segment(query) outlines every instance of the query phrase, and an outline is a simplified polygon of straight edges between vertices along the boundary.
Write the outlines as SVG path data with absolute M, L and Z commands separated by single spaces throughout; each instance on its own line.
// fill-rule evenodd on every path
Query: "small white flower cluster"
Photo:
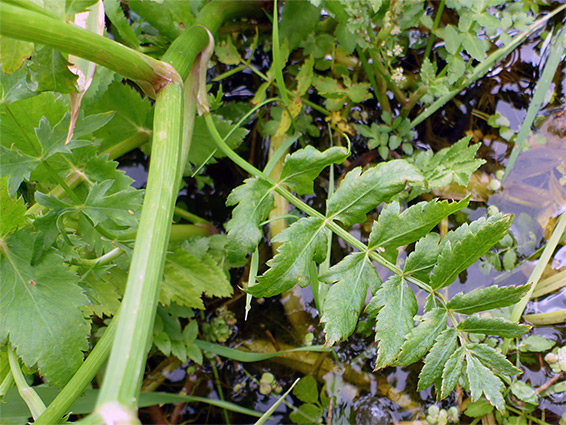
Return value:
M 402 55 L 403 53 L 403 48 L 399 45 L 398 44 L 394 46 L 393 50 L 389 50 L 389 48 L 386 52 L 386 55 L 389 57 L 397 57 Z
M 405 81 L 405 77 L 403 74 L 403 68 L 401 67 L 399 67 L 394 69 L 391 77 L 394 82 L 399 83 Z

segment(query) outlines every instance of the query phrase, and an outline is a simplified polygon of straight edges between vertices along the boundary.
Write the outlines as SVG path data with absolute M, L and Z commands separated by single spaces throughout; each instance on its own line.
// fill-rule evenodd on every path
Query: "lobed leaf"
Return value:
M 409 274 L 427 283 L 430 279 L 429 274 L 436 263 L 441 250 L 440 239 L 440 235 L 436 233 L 430 233 L 422 238 L 416 243 L 415 250 L 409 254 L 405 263 L 404 274 L 409 275 Z
M 421 202 L 408 208 L 400 213 L 400 206 L 398 202 L 392 202 L 380 213 L 378 220 L 374 222 L 368 244 L 369 248 L 382 247 L 387 248 L 394 248 L 408 244 L 416 241 L 430 232 L 442 219 L 467 206 L 469 202 L 469 196 L 460 202 L 437 201 L 425 202 Z
M 403 344 L 398 358 L 396 364 L 406 366 L 420 360 L 434 343 L 436 337 L 445 330 L 447 325 L 447 311 L 443 308 L 435 308 L 425 313 L 421 321 L 417 326 L 413 328 L 405 338 L 405 342 Z
M 232 295 L 233 290 L 229 280 L 224 271 L 208 250 L 208 246 L 204 244 L 199 250 L 191 249 L 193 244 L 198 243 L 198 239 L 191 242 L 187 241 L 173 248 L 167 256 L 164 271 L 164 279 L 161 289 L 160 301 L 164 305 L 168 305 L 174 302 L 179 305 L 194 308 L 204 309 L 202 298 L 203 293 L 209 297 L 228 297 Z
M 366 297 L 369 287 L 374 286 L 379 279 L 374 266 L 365 253 L 358 252 L 347 256 L 341 262 L 329 269 L 327 273 L 318 278 L 327 283 L 335 283 L 329 289 L 324 301 L 321 322 L 325 323 L 326 345 L 331 345 L 350 336 L 354 331 Z
M 476 403 L 483 393 L 487 400 L 498 409 L 501 413 L 505 413 L 505 403 L 502 394 L 504 386 L 500 379 L 496 376 L 476 358 L 472 355 L 468 353 L 466 356 L 466 372 L 470 388 L 472 401 Z
M 228 238 L 227 249 L 230 260 L 237 260 L 246 256 L 248 252 L 255 250 L 263 234 L 260 228 L 260 223 L 264 221 L 273 207 L 274 203 L 274 197 L 272 191 L 272 186 L 266 181 L 256 178 L 244 180 L 244 184 L 234 189 L 227 199 L 226 204 L 229 206 L 238 204 L 232 213 L 232 217 L 226 225 L 226 229 L 228 232 Z
M 464 224 L 454 231 L 446 235 L 446 239 L 436 265 L 433 270 L 430 278 L 433 289 L 439 289 L 450 285 L 455 281 L 459 273 L 465 270 L 473 264 L 481 257 L 506 234 L 512 222 L 513 216 L 509 215 L 496 214 L 486 219 L 482 217 L 468 225 Z
M 279 184 L 284 184 L 299 195 L 309 194 L 313 194 L 313 181 L 320 173 L 323 169 L 332 164 L 338 164 L 342 162 L 347 158 L 349 154 L 348 150 L 342 147 L 332 147 L 322 152 L 309 145 L 305 148 L 301 149 L 286 157 L 281 174 Z
M 327 209 L 329 218 L 338 220 L 348 226 L 365 221 L 367 213 L 382 202 L 386 201 L 403 190 L 407 183 L 419 182 L 423 180 L 422 174 L 412 165 L 403 160 L 395 160 L 379 164 L 369 169 L 362 174 L 360 167 L 349 172 L 345 177 L 338 188 L 332 195 L 328 201 Z
M 3 240 L 0 246 L 0 326 L 0 341 L 4 343 L 9 340 L 25 364 L 30 368 L 37 365 L 41 375 L 45 376 L 48 383 L 62 388 L 83 362 L 83 352 L 88 349 L 87 337 L 89 329 L 80 308 L 90 302 L 78 285 L 79 277 L 63 264 L 62 259 L 52 250 L 45 252 L 38 261 L 34 261 L 33 249 L 37 236 L 28 230 L 20 230 Z
M 515 338 L 520 336 L 529 331 L 531 327 L 527 325 L 518 324 L 502 318 L 494 317 L 488 317 L 470 316 L 458 324 L 457 328 L 462 331 L 490 335 L 495 335 L 507 338 Z
M 520 301 L 525 294 L 529 291 L 531 285 L 523 285 L 518 287 L 511 286 L 503 287 L 491 286 L 474 290 L 468 293 L 461 292 L 452 297 L 447 304 L 447 308 L 453 310 L 458 313 L 470 315 L 474 313 L 513 305 Z
M 448 328 L 438 335 L 429 353 L 424 360 L 424 365 L 419 375 L 419 381 L 417 391 L 420 391 L 428 387 L 439 380 L 442 376 L 444 367 L 456 349 L 457 345 L 457 335 L 455 329 L 451 328 Z
M 385 305 L 379 312 L 377 316 L 376 331 L 376 341 L 380 341 L 375 369 L 381 369 L 394 363 L 403 344 L 405 336 L 413 329 L 414 325 L 413 319 L 417 311 L 418 307 L 416 299 L 413 292 L 407 284 L 402 276 L 391 276 L 383 285 L 376 295 L 383 297 L 386 301 Z
M 47 46 L 41 46 L 36 48 L 32 56 L 31 61 L 28 66 L 31 85 L 35 91 L 41 92 L 44 91 L 51 91 L 65 94 L 78 92 L 76 84 L 78 77 L 67 68 L 71 65 L 63 55 L 59 51 Z
M 455 387 L 458 382 L 462 369 L 464 365 L 464 358 L 465 354 L 464 347 L 460 347 L 453 352 L 444 366 L 442 376 L 442 382 L 441 387 L 440 398 L 442 399 L 446 398 Z
M 507 358 L 486 344 L 481 344 L 473 343 L 465 347 L 487 367 L 496 373 L 507 376 L 511 376 L 520 374 L 523 372 L 514 366 Z
M 276 236 L 272 241 L 283 244 L 278 248 L 278 254 L 267 263 L 270 267 L 264 275 L 257 278 L 257 284 L 248 288 L 247 292 L 256 297 L 268 297 L 277 295 L 292 288 L 296 283 L 305 286 L 309 284 L 309 268 L 312 260 L 321 263 L 326 257 L 328 240 L 330 231 L 325 227 L 324 220 L 312 218 L 303 218 L 296 222 Z

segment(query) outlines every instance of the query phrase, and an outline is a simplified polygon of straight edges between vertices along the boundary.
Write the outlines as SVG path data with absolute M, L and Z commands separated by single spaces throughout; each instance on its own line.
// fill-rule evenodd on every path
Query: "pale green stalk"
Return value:
M 19 393 L 21 397 L 27 405 L 34 419 L 40 416 L 46 409 L 45 405 L 33 388 L 28 385 L 22 372 L 21 367 L 16 354 L 12 347 L 8 346 L 7 352 L 11 371 Z
M 152 158 L 148 178 L 148 183 L 127 284 L 117 327 L 115 339 L 96 409 L 102 416 L 107 409 L 114 409 L 117 401 L 125 411 L 135 411 L 147 353 L 150 346 L 157 301 L 162 276 L 175 200 L 177 195 L 176 184 L 180 159 L 183 107 L 182 88 L 179 84 L 169 84 L 158 93 L 156 101 L 152 149 Z
M 289 104 L 289 100 L 282 71 L 281 55 L 280 50 L 280 45 L 278 27 L 278 9 L 277 0 L 274 0 L 273 25 L 272 38 L 273 48 L 272 52 L 275 72 L 275 76 L 280 93 L 284 104 L 287 105 Z

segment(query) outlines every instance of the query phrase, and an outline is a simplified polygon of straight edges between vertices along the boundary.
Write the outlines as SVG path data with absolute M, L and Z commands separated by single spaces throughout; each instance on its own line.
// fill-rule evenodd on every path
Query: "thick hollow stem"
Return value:
M 97 410 L 102 413 L 107 403 L 119 402 L 123 407 L 133 409 L 137 408 L 137 396 L 141 384 L 147 352 L 150 344 L 157 300 L 161 282 L 176 194 L 176 183 L 178 172 L 182 125 L 181 121 L 183 105 L 182 98 L 182 87 L 176 84 L 169 84 L 158 93 L 156 102 L 151 163 L 148 178 L 148 184 L 144 202 L 134 251 L 115 339 L 105 377 L 97 404 Z

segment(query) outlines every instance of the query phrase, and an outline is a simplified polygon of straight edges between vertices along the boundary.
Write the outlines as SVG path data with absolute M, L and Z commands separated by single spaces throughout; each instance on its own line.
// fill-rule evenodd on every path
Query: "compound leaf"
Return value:
M 320 173 L 323 169 L 332 164 L 343 162 L 348 156 L 349 152 L 344 147 L 333 147 L 321 152 L 309 145 L 305 148 L 297 151 L 286 157 L 281 174 L 280 184 L 285 184 L 299 195 L 309 194 L 313 194 L 313 181 Z
M 424 365 L 419 376 L 419 381 L 417 391 L 420 391 L 428 387 L 439 380 L 442 375 L 444 366 L 456 349 L 457 343 L 457 335 L 455 329 L 450 328 L 443 331 L 436 339 L 429 353 L 424 360 Z
M 369 248 L 382 247 L 386 249 L 399 247 L 416 241 L 430 232 L 442 219 L 467 206 L 469 202 L 469 197 L 459 202 L 455 202 L 441 201 L 421 202 L 408 208 L 400 214 L 400 207 L 398 202 L 392 202 L 381 212 L 377 220 L 374 224 L 369 239 Z
M 8 338 L 26 365 L 32 367 L 37 364 L 40 372 L 48 382 L 60 387 L 67 382 L 82 363 L 84 350 L 88 349 L 87 339 L 88 327 L 79 307 L 86 305 L 90 302 L 76 282 L 80 279 L 64 265 L 61 258 L 52 250 L 47 251 L 37 263 L 32 263 L 33 249 L 37 235 L 28 230 L 20 230 L 3 240 L 0 255 L 0 327 L 0 341 L 5 342 Z
M 381 369 L 394 363 L 403 344 L 405 336 L 413 329 L 414 325 L 413 319 L 417 311 L 418 307 L 416 299 L 413 292 L 401 276 L 394 276 L 386 280 L 377 294 L 381 293 L 386 301 L 385 306 L 377 313 L 376 334 L 375 340 L 379 342 L 379 347 L 375 369 Z
M 251 178 L 244 181 L 244 184 L 234 189 L 228 197 L 226 203 L 229 206 L 238 204 L 233 211 L 231 220 L 226 225 L 226 229 L 228 233 L 228 238 L 227 249 L 229 257 L 236 260 L 246 256 L 249 251 L 254 251 L 262 237 L 262 232 L 260 228 L 260 223 L 268 216 L 274 205 L 274 199 L 272 191 L 272 186 L 266 181 L 256 178 Z
M 328 200 L 328 216 L 332 219 L 336 219 L 348 226 L 365 221 L 367 213 L 382 202 L 386 201 L 404 189 L 407 183 L 419 182 L 423 180 L 421 173 L 412 165 L 403 160 L 396 160 L 378 164 L 361 174 L 361 168 L 356 168 L 348 173 L 338 188 Z
M 470 266 L 482 256 L 506 234 L 512 222 L 513 216 L 509 215 L 495 214 L 487 219 L 481 218 L 469 224 L 464 224 L 454 231 L 446 235 L 444 244 L 436 265 L 433 270 L 431 276 L 431 285 L 434 289 L 438 289 L 448 286 L 454 282 L 459 274 Z
M 109 220 L 120 226 L 136 226 L 138 222 L 139 218 L 138 214 L 141 208 L 141 198 L 142 192 L 131 187 L 115 193 L 107 193 L 114 183 L 114 180 L 106 180 L 100 183 L 94 183 L 81 209 L 83 213 L 89 217 L 95 225 L 104 221 Z
M 270 268 L 263 276 L 257 278 L 258 283 L 247 290 L 254 297 L 268 297 L 277 295 L 292 288 L 296 283 L 305 286 L 309 283 L 309 268 L 312 260 L 320 263 L 325 260 L 329 235 L 329 231 L 324 224 L 324 220 L 310 217 L 299 220 L 277 235 L 272 241 L 283 244 L 278 248 L 278 254 L 267 263 Z
M 422 359 L 422 358 L 433 344 L 435 339 L 440 333 L 444 331 L 447 325 L 447 311 L 443 308 L 434 308 L 426 313 L 423 317 L 421 322 L 409 332 L 403 344 L 396 364 L 406 366 Z
M 458 313 L 470 315 L 477 312 L 510 306 L 520 301 L 525 294 L 530 290 L 530 284 L 517 287 L 512 286 L 504 287 L 491 286 L 474 290 L 468 293 L 461 292 L 452 297 L 447 304 L 447 308 L 453 310 Z
M 518 324 L 502 318 L 494 317 L 488 317 L 470 316 L 458 324 L 458 329 L 462 331 L 490 335 L 495 335 L 507 338 L 515 338 L 520 336 L 529 331 L 531 327 L 527 325 Z
M 466 371 L 470 388 L 472 401 L 476 403 L 483 393 L 487 400 L 498 409 L 501 413 L 505 413 L 505 403 L 502 394 L 504 386 L 500 379 L 488 368 L 483 365 L 479 360 L 469 353 L 466 353 L 466 362 L 467 366 Z
M 375 267 L 365 253 L 358 252 L 347 256 L 340 262 L 328 270 L 326 274 L 320 276 L 320 280 L 334 284 L 328 291 L 323 306 L 323 314 L 320 322 L 325 323 L 326 345 L 331 345 L 350 336 L 354 331 L 368 291 L 368 287 L 373 286 L 375 282 L 379 282 Z

